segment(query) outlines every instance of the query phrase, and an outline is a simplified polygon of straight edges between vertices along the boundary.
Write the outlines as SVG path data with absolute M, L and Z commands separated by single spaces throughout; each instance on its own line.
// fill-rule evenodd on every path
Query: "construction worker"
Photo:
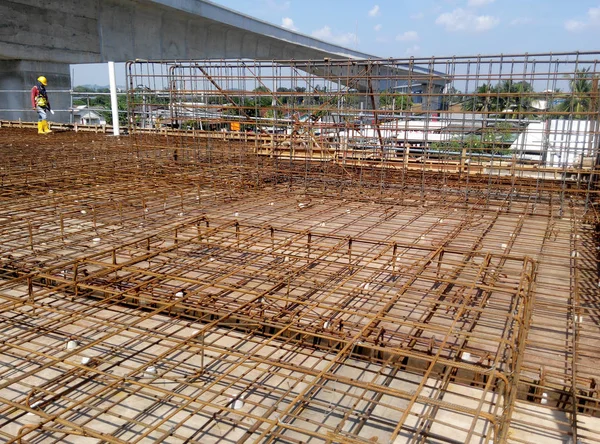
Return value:
M 37 77 L 37 84 L 31 89 L 31 100 L 33 109 L 37 111 L 38 115 L 38 134 L 47 134 L 52 132 L 49 127 L 47 120 L 47 112 L 50 111 L 53 115 L 55 111 L 52 111 L 45 87 L 47 84 L 47 79 L 43 76 Z

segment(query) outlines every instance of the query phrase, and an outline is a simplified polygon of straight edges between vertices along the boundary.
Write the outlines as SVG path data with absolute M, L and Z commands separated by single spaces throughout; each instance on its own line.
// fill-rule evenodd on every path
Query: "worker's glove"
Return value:
M 54 110 L 50 110 L 51 114 L 54 115 L 55 114 Z

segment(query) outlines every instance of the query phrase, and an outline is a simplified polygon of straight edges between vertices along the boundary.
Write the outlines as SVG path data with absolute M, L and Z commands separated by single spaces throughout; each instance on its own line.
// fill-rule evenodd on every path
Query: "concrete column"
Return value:
M 21 60 L 0 60 L 0 120 L 10 120 L 37 121 L 37 113 L 32 109 L 30 99 L 30 90 L 36 83 L 36 79 L 41 75 L 45 76 L 48 81 L 47 89 L 50 102 L 55 114 L 47 116 L 49 121 L 54 122 L 68 123 L 70 118 L 69 110 L 71 81 L 69 64 Z

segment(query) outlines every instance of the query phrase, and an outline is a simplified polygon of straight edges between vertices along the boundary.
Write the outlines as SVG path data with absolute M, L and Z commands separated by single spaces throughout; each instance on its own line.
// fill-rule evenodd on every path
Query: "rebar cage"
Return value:
M 363 61 L 135 61 L 127 64 L 129 139 L 68 132 L 38 140 L 20 130 L 1 129 L 0 172 L 0 440 L 9 442 L 332 443 L 600 442 L 598 256 L 596 63 L 594 54 L 551 55 Z
M 326 163 L 329 189 L 334 179 L 341 186 L 358 181 L 359 188 L 415 188 L 444 191 L 449 181 L 456 192 L 456 178 L 463 184 L 457 189 L 468 197 L 472 192 L 496 197 L 524 195 L 542 199 L 549 193 L 577 194 L 589 204 L 591 196 L 597 194 L 598 164 L 598 65 L 596 53 L 414 59 L 294 61 L 215 61 L 133 62 L 127 64 L 131 131 L 154 129 L 192 131 L 198 136 L 216 131 L 223 132 L 223 138 L 242 141 L 250 149 L 239 165 L 256 165 L 258 155 L 277 160 L 269 171 L 304 181 L 319 181 Z

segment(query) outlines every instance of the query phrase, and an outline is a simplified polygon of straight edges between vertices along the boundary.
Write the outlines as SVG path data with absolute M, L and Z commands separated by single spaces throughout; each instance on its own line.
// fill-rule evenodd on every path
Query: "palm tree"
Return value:
M 522 112 L 528 110 L 530 107 L 532 99 L 533 88 L 531 84 L 525 81 L 514 82 L 513 80 L 505 80 L 493 86 L 489 84 L 482 85 L 478 88 L 476 93 L 463 102 L 462 108 L 466 111 L 483 112 L 481 113 L 496 112 L 501 113 L 510 110 L 510 112 Z M 510 114 L 506 113 L 505 117 Z
M 496 89 L 497 93 L 496 107 L 496 111 L 500 112 L 510 110 L 512 116 L 515 117 L 520 118 L 522 113 L 529 110 L 531 107 L 533 88 L 531 84 L 525 81 L 514 82 L 511 80 L 506 80 L 497 85 Z
M 590 72 L 590 67 L 576 71 L 569 81 L 570 93 L 564 95 L 564 99 L 556 106 L 556 110 L 562 113 L 569 113 L 566 115 L 560 117 L 571 117 L 575 119 L 587 119 L 587 115 L 592 109 L 592 97 L 594 76 Z
M 463 102 L 462 107 L 463 111 L 482 112 L 486 113 L 491 111 L 493 99 L 494 89 L 490 84 L 485 84 L 477 88 L 476 93 L 471 95 Z

